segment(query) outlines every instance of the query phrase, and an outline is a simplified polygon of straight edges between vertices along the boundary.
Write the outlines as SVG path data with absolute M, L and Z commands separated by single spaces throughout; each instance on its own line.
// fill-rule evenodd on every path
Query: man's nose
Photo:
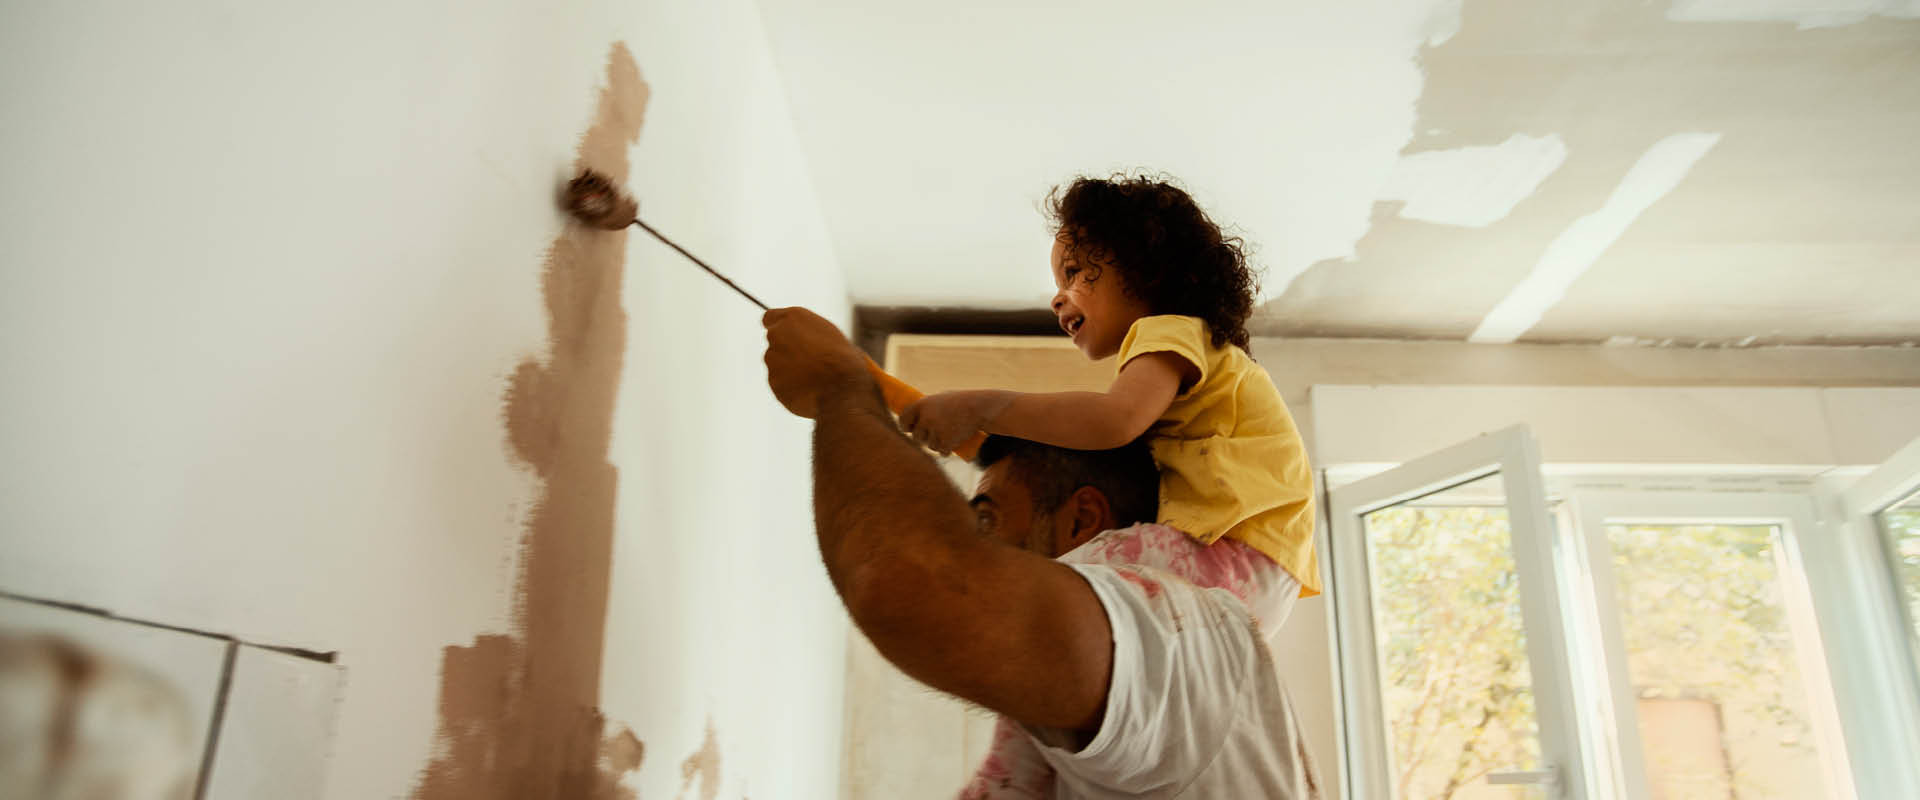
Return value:
M 1053 312 L 1057 315 L 1065 302 L 1064 293 L 1056 293 L 1056 295 L 1052 298 L 1050 306 Z

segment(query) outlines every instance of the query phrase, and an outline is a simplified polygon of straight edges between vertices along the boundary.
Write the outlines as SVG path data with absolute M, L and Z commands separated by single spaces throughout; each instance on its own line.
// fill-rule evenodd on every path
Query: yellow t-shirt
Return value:
M 1135 321 L 1119 350 L 1118 367 L 1146 352 L 1171 352 L 1194 365 L 1199 377 L 1149 429 L 1151 446 L 1161 473 L 1158 521 L 1210 544 L 1223 536 L 1240 540 L 1272 558 L 1302 584 L 1302 597 L 1320 593 L 1321 587 L 1313 539 L 1315 521 L 1312 476 L 1304 445 L 1293 420 L 1269 375 L 1244 351 L 1234 345 L 1214 346 L 1205 322 L 1195 317 L 1157 314 Z

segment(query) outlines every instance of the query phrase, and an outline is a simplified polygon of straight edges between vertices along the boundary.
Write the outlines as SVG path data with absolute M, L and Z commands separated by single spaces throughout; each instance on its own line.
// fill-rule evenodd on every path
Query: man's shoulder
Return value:
M 1131 526 L 1107 530 L 1096 535 L 1078 547 L 1058 557 L 1059 562 L 1070 564 L 1138 565 L 1150 564 L 1164 552 L 1188 546 L 1193 542 L 1192 538 L 1175 528 L 1157 523 L 1140 523 Z
M 1114 655 L 1106 714 L 1091 742 L 1077 752 L 1054 745 L 1037 735 L 1036 742 L 1071 790 L 1062 796 L 1094 796 L 1113 791 L 1168 797 L 1256 796 L 1299 797 L 1291 751 L 1278 758 L 1263 751 L 1299 735 L 1271 656 L 1247 608 L 1225 590 L 1200 588 L 1166 569 L 1138 564 L 1075 564 L 1107 608 L 1113 632 Z
M 1142 563 L 1070 563 L 1072 567 L 1091 585 L 1106 611 L 1116 639 L 1126 633 L 1143 650 L 1186 650 L 1189 657 L 1215 663 L 1209 668 L 1226 670 L 1220 678 L 1245 672 L 1234 665 L 1251 656 L 1251 648 L 1260 643 L 1256 622 L 1246 605 L 1227 589 L 1202 586 L 1164 566 Z

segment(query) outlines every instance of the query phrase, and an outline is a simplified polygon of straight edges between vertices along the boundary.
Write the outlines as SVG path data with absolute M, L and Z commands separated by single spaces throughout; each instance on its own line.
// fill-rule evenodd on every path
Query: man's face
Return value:
M 1037 510 L 1034 506 L 1032 495 L 1015 474 L 1014 459 L 1006 457 L 987 468 L 980 477 L 975 495 L 969 503 L 977 515 L 980 533 L 1010 545 L 1051 558 L 1060 554 L 1056 544 L 1060 538 L 1055 530 L 1056 515 Z

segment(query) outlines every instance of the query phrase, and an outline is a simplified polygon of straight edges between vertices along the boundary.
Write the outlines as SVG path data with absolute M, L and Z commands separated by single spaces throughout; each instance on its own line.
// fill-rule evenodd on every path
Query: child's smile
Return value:
M 1118 270 L 1080 263 L 1080 257 L 1071 252 L 1064 240 L 1056 238 L 1051 256 L 1051 265 L 1058 291 L 1052 300 L 1051 307 L 1062 329 L 1090 359 L 1099 360 L 1115 355 L 1134 322 L 1148 313 L 1145 303 L 1127 293 Z

